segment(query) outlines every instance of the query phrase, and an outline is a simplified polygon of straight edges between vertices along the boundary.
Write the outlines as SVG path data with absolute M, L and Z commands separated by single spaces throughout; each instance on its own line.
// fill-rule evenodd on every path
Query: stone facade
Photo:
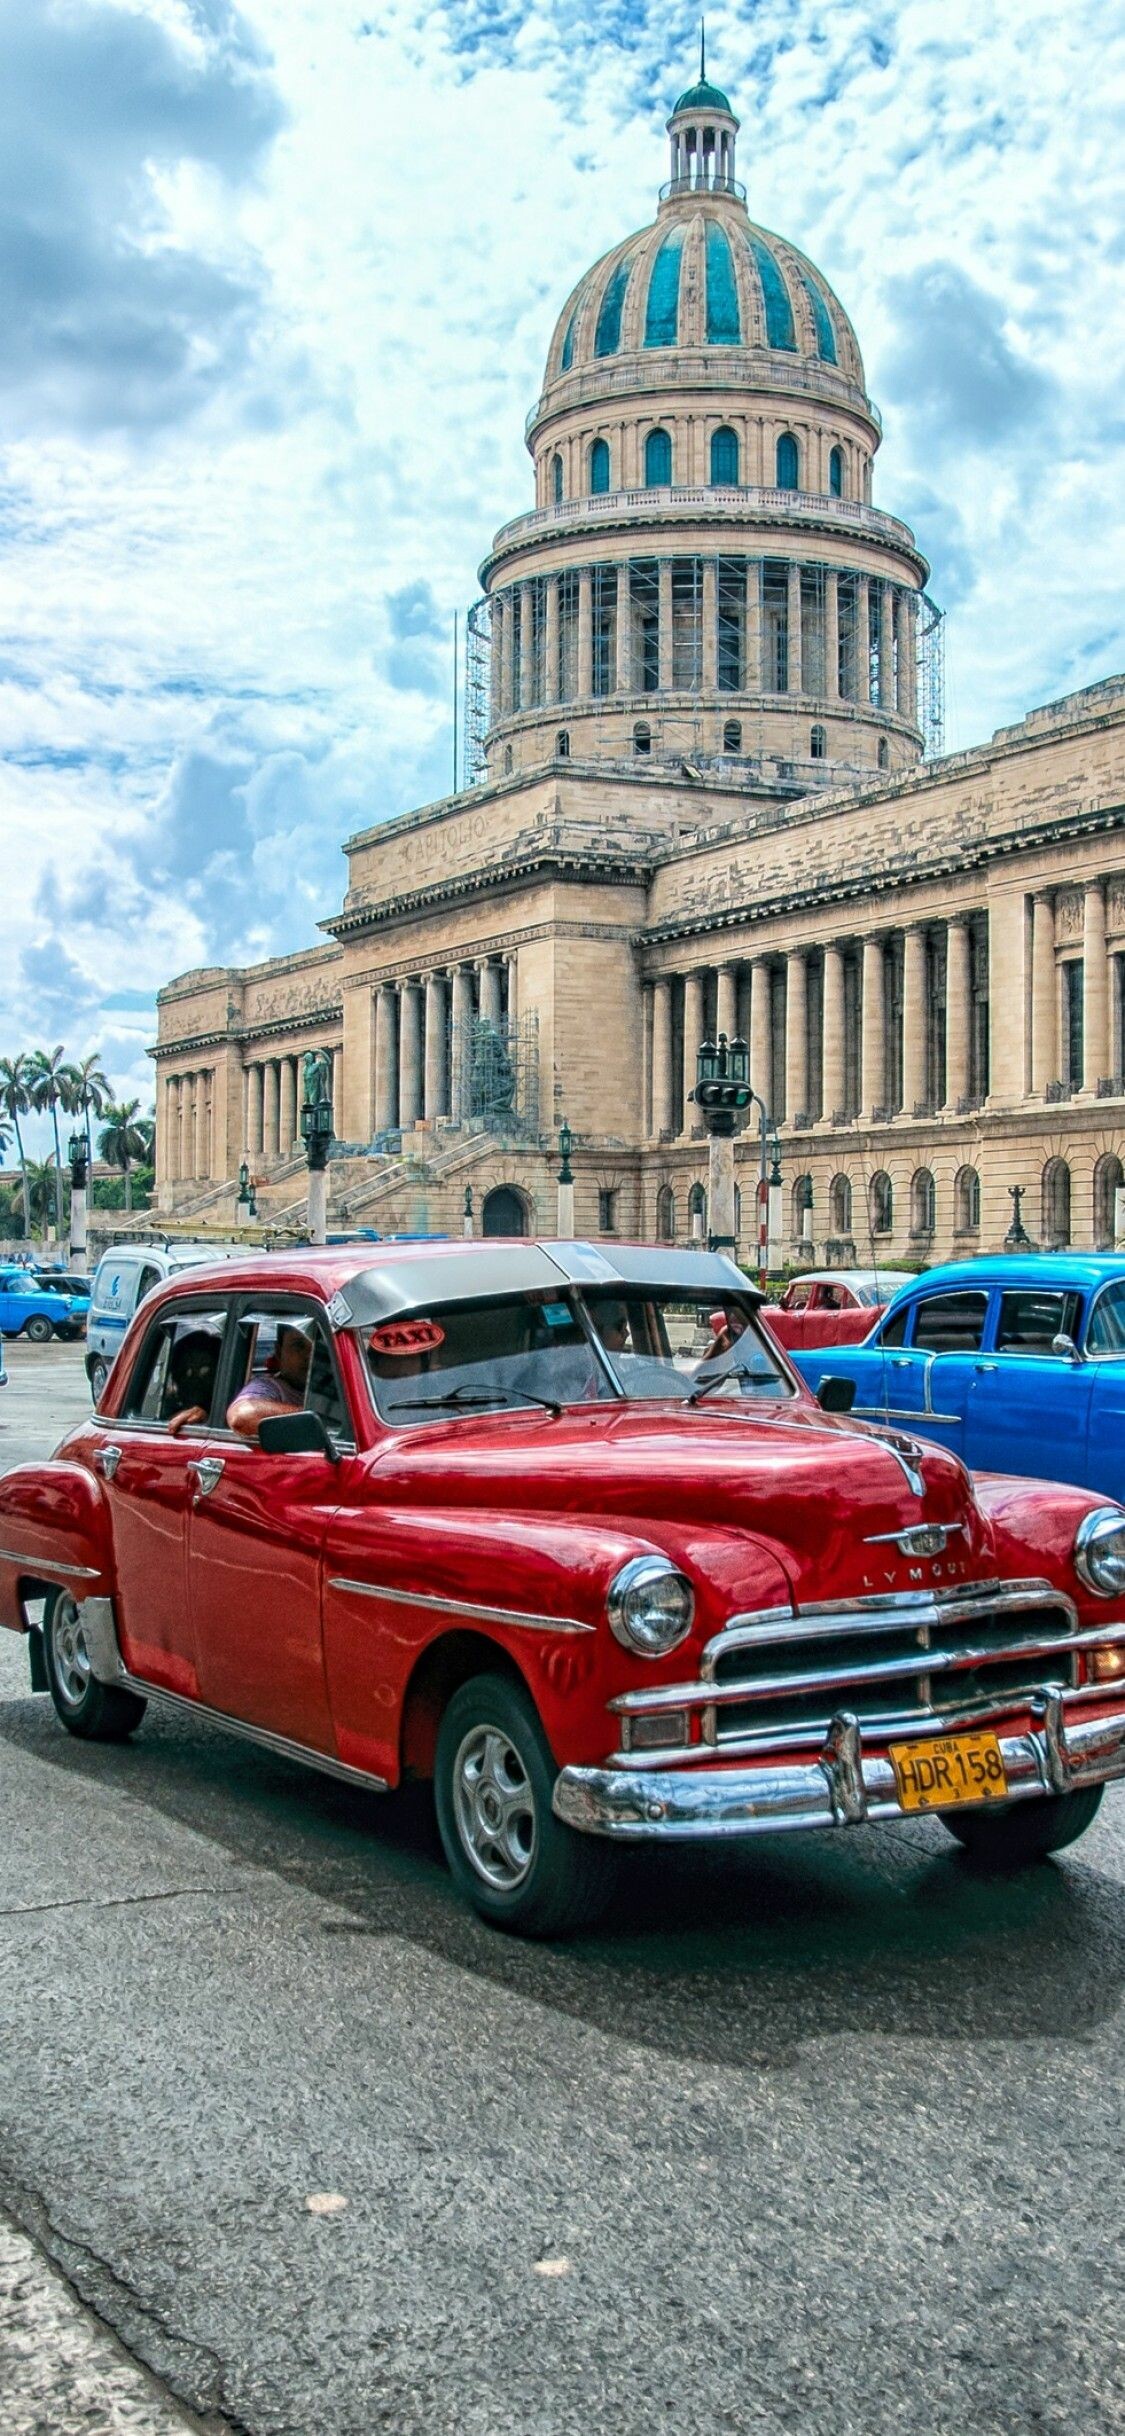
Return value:
M 1043 1242 L 1112 1243 L 1125 1148 L 1125 679 L 1046 707 L 973 751 L 923 761 L 917 642 L 926 565 L 909 530 L 870 504 L 879 427 L 852 327 L 811 264 L 748 221 L 734 175 L 735 118 L 712 88 L 698 88 L 672 113 L 672 173 L 655 224 L 602 258 L 564 307 L 528 431 L 538 506 L 499 533 L 483 570 L 491 662 L 484 773 L 460 795 L 348 840 L 348 890 L 320 948 L 249 969 L 190 972 L 160 994 L 156 1166 L 161 1207 L 187 1220 L 230 1216 L 239 1162 L 252 1167 L 263 1214 L 298 1222 L 304 1201 L 297 1142 L 301 1053 L 331 1051 L 339 1154 L 331 1165 L 331 1215 L 391 1231 L 458 1230 L 469 1193 L 478 1227 L 552 1229 L 559 1121 L 573 1127 L 578 1229 L 690 1238 L 706 1185 L 706 1147 L 689 1099 L 699 1041 L 718 1030 L 749 1039 L 752 1077 L 778 1128 L 787 1258 L 923 1260 L 1002 1241 L 1018 1184 L 1030 1233 Z M 756 1239 L 757 1134 L 738 1142 L 741 1244 Z

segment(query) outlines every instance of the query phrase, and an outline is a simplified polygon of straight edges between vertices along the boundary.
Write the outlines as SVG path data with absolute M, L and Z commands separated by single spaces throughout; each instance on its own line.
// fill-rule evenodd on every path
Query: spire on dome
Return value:
M 697 83 L 682 93 L 667 124 L 671 147 L 670 184 L 662 190 L 662 199 L 700 191 L 743 195 L 735 180 L 735 139 L 739 123 L 725 94 L 706 79 L 705 20 L 700 21 L 700 74 Z

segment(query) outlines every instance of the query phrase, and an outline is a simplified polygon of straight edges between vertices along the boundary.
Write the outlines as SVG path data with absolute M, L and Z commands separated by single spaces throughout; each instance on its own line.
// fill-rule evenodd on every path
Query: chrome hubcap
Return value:
M 536 1855 L 537 1833 L 534 1797 L 520 1754 L 499 1728 L 484 1725 L 473 1728 L 462 1740 L 454 1761 L 453 1782 L 455 1814 L 461 1842 L 476 1871 L 492 1889 L 504 1892 L 515 1891 L 528 1876 Z
M 74 1600 L 65 1596 L 56 1603 L 51 1620 L 51 1641 L 57 1685 L 65 1703 L 76 1708 L 81 1705 L 91 1681 L 91 1667 L 79 1608 Z

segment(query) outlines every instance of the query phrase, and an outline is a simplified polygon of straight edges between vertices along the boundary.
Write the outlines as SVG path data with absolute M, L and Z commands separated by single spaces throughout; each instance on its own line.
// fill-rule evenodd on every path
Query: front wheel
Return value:
M 67 1731 L 81 1739 L 120 1741 L 132 1734 L 145 1713 L 147 1702 L 130 1691 L 100 1682 L 92 1672 L 79 1603 L 63 1590 L 49 1594 L 43 1616 L 43 1648 L 50 1694 L 57 1714 Z
M 23 1335 L 32 1342 L 40 1344 L 50 1341 L 53 1333 L 52 1323 L 45 1315 L 37 1314 L 28 1319 L 24 1326 Z
M 598 1918 L 612 1890 L 615 1856 L 604 1846 L 584 1838 L 555 1817 L 551 1805 L 556 1768 L 533 1705 L 525 1691 L 502 1677 L 482 1674 L 463 1685 L 453 1694 L 440 1725 L 435 1766 L 435 1804 L 443 1847 L 454 1882 L 481 1915 L 492 1924 L 520 1934 L 544 1937 L 564 1935 Z
M 1100 1783 L 1065 1794 L 1029 1798 L 990 1812 L 972 1811 L 943 1814 L 943 1824 L 979 1866 L 997 1870 L 1015 1869 L 1029 1865 L 1071 1845 L 1088 1830 L 1100 1808 L 1104 1787 Z

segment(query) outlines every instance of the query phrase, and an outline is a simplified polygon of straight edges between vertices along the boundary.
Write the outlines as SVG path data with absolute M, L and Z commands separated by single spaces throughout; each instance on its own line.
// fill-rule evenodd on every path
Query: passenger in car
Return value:
M 209 1416 L 215 1381 L 219 1349 L 219 1338 L 204 1330 L 192 1330 L 174 1344 L 169 1359 L 163 1411 L 169 1433 L 175 1435 L 189 1426 L 205 1423 Z
M 256 1440 L 261 1420 L 273 1411 L 302 1409 L 313 1347 L 313 1328 L 310 1322 L 285 1320 L 278 1324 L 275 1350 L 262 1369 L 251 1374 L 229 1406 L 226 1415 L 226 1427 L 246 1439 Z

